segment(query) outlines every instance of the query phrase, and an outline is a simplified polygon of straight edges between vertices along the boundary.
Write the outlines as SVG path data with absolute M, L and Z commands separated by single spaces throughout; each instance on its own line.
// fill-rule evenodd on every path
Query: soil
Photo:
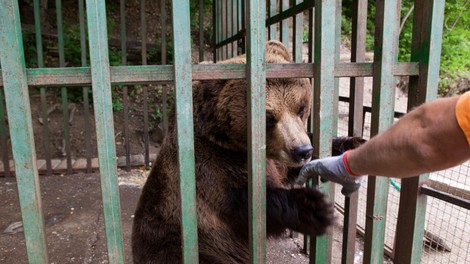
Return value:
M 108 263 L 100 187 L 100 174 L 77 174 L 75 175 L 41 177 L 40 181 L 42 204 L 45 220 L 45 230 L 48 253 L 49 263 Z M 21 224 L 21 214 L 18 200 L 17 185 L 15 178 L 0 178 L 0 231 L 0 263 L 8 263 L 15 264 L 28 263 L 24 236 Z M 132 263 L 132 258 L 130 246 L 131 240 L 131 230 L 134 212 L 147 172 L 143 171 L 135 171 L 129 172 L 119 171 L 119 184 L 124 254 L 125 263 Z M 275 264 L 280 263 L 292 264 L 309 263 L 308 256 L 302 253 L 303 237 L 291 238 L 287 235 L 278 239 L 269 239 L 267 245 L 267 263 Z M 333 228 L 335 247 L 333 263 L 340 263 L 339 243 L 341 239 L 341 230 L 339 224 Z M 16 223 L 20 227 L 9 231 L 5 230 L 11 225 Z

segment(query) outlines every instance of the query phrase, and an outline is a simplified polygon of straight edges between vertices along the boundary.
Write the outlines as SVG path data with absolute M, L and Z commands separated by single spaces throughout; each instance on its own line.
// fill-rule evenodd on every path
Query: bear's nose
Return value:
M 293 158 L 296 162 L 299 162 L 307 160 L 311 158 L 313 152 L 313 148 L 310 144 L 306 144 L 298 147 L 292 150 L 292 154 Z

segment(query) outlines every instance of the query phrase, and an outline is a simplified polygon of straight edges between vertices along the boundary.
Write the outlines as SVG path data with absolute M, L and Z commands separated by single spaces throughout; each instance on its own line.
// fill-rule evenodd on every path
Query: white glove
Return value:
M 313 160 L 308 163 L 304 165 L 299 174 L 299 178 L 297 179 L 296 183 L 300 184 L 304 184 L 308 179 L 319 175 L 322 179 L 331 181 L 343 185 L 343 187 L 341 191 L 343 195 L 348 196 L 359 189 L 364 177 L 352 174 L 352 172 L 348 171 L 348 166 L 346 160 L 347 155 L 349 150 L 341 155 L 337 156 L 320 159 Z

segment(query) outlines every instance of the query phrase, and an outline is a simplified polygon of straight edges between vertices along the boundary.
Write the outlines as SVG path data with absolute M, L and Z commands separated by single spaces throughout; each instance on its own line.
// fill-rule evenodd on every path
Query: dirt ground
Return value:
M 108 263 L 104 227 L 99 174 L 77 174 L 65 176 L 44 176 L 40 178 L 42 198 L 46 227 L 46 237 L 49 259 L 49 263 Z M 0 263 L 20 264 L 28 263 L 24 237 L 21 227 L 14 229 L 9 233 L 4 233 L 8 226 L 21 220 L 17 191 L 16 178 L 4 178 L 0 179 L 0 230 Z M 125 263 L 132 263 L 130 244 L 131 232 L 134 211 L 145 179 L 145 172 L 139 171 L 126 172 L 120 171 L 119 184 L 121 208 L 121 216 L 124 245 Z M 301 253 L 303 242 L 302 236 L 293 239 L 287 236 L 285 238 L 269 240 L 267 245 L 268 257 L 267 263 L 275 264 L 280 263 L 308 263 L 308 256 Z M 337 224 L 333 229 L 334 235 L 334 242 L 333 263 L 340 263 L 340 255 L 341 227 Z M 362 245 L 358 245 L 359 251 Z

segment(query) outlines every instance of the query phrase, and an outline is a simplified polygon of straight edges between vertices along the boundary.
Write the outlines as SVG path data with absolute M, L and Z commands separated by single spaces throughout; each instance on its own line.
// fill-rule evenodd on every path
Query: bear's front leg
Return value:
M 272 188 L 268 187 L 266 200 L 267 220 L 267 231 L 268 235 L 280 235 L 287 228 L 291 229 L 298 232 L 314 236 L 320 235 L 325 233 L 327 228 L 334 222 L 334 209 L 331 203 L 327 201 L 325 195 L 321 193 L 318 189 L 310 189 L 306 188 L 296 189 L 292 189 Z
M 335 218 L 333 205 L 327 201 L 325 195 L 321 193 L 318 189 L 306 189 L 308 188 L 293 189 L 277 188 L 273 186 L 268 186 L 266 190 L 266 229 L 268 236 L 281 236 L 287 228 L 295 231 L 314 236 L 324 234 L 326 230 L 333 222 Z M 244 239 L 248 239 L 248 225 L 249 221 L 248 202 L 248 188 L 243 188 L 239 189 L 233 189 L 230 193 L 232 198 L 229 209 L 223 217 L 226 223 L 230 223 L 233 231 Z

